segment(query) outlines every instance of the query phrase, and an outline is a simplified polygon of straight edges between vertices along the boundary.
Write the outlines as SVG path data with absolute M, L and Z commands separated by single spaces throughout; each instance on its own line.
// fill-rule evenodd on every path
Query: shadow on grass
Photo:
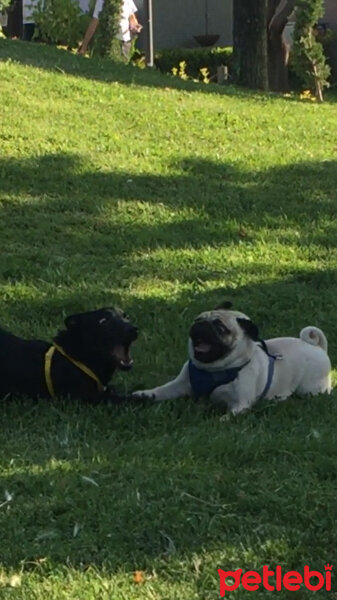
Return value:
M 336 248 L 335 191 L 337 187 L 337 165 L 336 161 L 317 163 L 301 163 L 259 172 L 242 171 L 229 164 L 186 159 L 177 165 L 177 175 L 159 176 L 150 174 L 132 175 L 132 182 L 127 172 L 90 172 L 77 156 L 50 155 L 30 160 L 0 159 L 0 171 L 2 175 L 2 196 L 0 230 L 0 279 L 4 304 L 2 320 L 16 318 L 21 321 L 21 302 L 26 298 L 25 314 L 34 317 L 31 310 L 32 295 L 25 286 L 43 288 L 43 301 L 50 307 L 44 313 L 47 322 L 53 322 L 49 294 L 53 295 L 54 312 L 85 309 L 91 304 L 111 304 L 111 298 L 124 301 L 125 294 L 140 278 L 174 283 L 196 289 L 226 281 L 234 288 L 243 284 L 248 278 L 263 281 L 276 276 L 294 276 L 307 280 L 308 303 L 314 290 L 310 283 L 310 275 L 296 262 L 276 266 L 275 273 L 257 257 L 256 250 L 257 245 L 269 245 L 277 258 L 273 244 L 280 244 L 280 253 L 286 244 L 312 261 L 321 250 Z M 63 289 L 74 286 L 78 289 L 78 300 L 63 306 Z M 330 278 L 318 273 L 314 277 L 326 282 L 329 299 L 332 291 Z M 267 296 L 262 301 L 262 307 L 271 301 Z M 94 297 L 88 300 L 95 286 Z M 14 308 L 18 297 L 18 311 Z M 214 259 L 218 253 L 218 264 Z
M 335 194 L 337 182 L 337 161 L 304 162 L 257 172 L 240 169 L 229 163 L 187 158 L 169 166 L 178 172 L 172 175 L 132 174 L 123 171 L 105 172 L 90 172 L 77 155 L 53 154 L 26 160 L 0 159 L 2 203 L 2 222 L 7 233 L 13 223 L 13 235 L 20 239 L 24 230 L 34 230 L 38 233 L 45 233 L 46 219 L 52 227 L 54 220 L 63 231 L 74 217 L 81 226 L 70 235 L 81 237 L 88 222 L 86 243 L 95 245 L 106 234 L 118 236 L 122 252 L 141 249 L 146 245 L 155 246 L 161 244 L 173 248 L 191 245 L 198 248 L 206 244 L 251 243 L 260 229 L 279 230 L 280 240 L 292 234 L 291 228 L 297 229 L 300 244 L 312 243 L 336 245 Z M 139 202 L 174 211 L 160 215 L 169 222 L 154 223 L 153 214 L 149 214 L 148 223 L 134 223 L 130 209 Z M 105 207 L 119 209 L 119 201 L 125 201 L 124 223 L 109 221 L 104 213 Z M 325 229 L 315 228 L 315 221 L 325 219 Z M 190 209 L 189 215 L 179 216 L 179 209 Z M 56 240 L 51 235 L 50 244 Z M 296 244 L 296 235 L 291 241 Z
M 222 422 L 202 404 L 182 401 L 161 406 L 91 407 L 76 405 L 8 401 L 1 405 L 0 461 L 2 466 L 2 489 L 13 495 L 13 500 L 0 510 L 2 538 L 8 542 L 0 560 L 5 567 L 36 569 L 48 573 L 57 566 L 72 565 L 81 570 L 93 565 L 109 571 L 157 568 L 163 578 L 184 577 L 181 562 L 193 572 L 194 555 L 209 552 L 215 563 L 208 566 L 215 579 L 217 566 L 253 568 L 279 564 L 298 570 L 306 563 L 321 570 L 337 543 L 335 497 L 337 446 L 334 400 L 323 398 L 292 400 L 282 404 L 258 407 L 248 415 Z M 262 336 L 295 335 L 306 324 L 318 325 L 327 333 L 333 365 L 337 359 L 335 306 L 336 270 L 312 271 L 297 264 L 285 270 L 282 279 L 269 280 L 269 271 L 256 263 L 219 265 L 219 272 L 182 264 L 165 259 L 158 264 L 149 257 L 150 251 L 232 247 L 253 248 L 260 232 L 273 230 L 280 241 L 308 247 L 308 253 L 336 245 L 334 198 L 337 180 L 336 162 L 304 163 L 260 172 L 238 171 L 231 165 L 185 160 L 178 165 L 180 174 L 161 177 L 150 175 L 132 176 L 132 185 L 126 172 L 90 173 L 76 156 L 53 155 L 29 161 L 1 160 L 0 170 L 2 174 L 1 241 L 2 315 L 11 315 L 17 333 L 52 334 L 61 323 L 61 314 L 104 304 L 127 299 L 127 309 L 140 327 L 141 337 L 135 348 L 135 371 L 122 380 L 129 387 L 159 384 L 176 374 L 186 355 L 186 338 L 191 320 L 201 310 L 212 307 L 225 296 L 260 325 Z M 129 290 L 133 279 L 143 275 L 180 281 L 175 294 L 138 298 Z M 139 203 L 150 209 L 161 207 L 164 222 L 154 222 L 156 214 L 139 223 Z M 43 297 L 27 293 L 25 285 L 44 290 Z M 192 212 L 186 227 L 178 212 L 187 210 Z M 240 269 L 245 269 L 244 284 L 237 283 Z M 203 279 L 212 282 L 212 289 L 203 288 Z
M 178 296 L 188 287 L 188 293 L 195 297 L 211 283 L 212 288 L 225 285 L 237 293 L 247 280 L 263 282 L 278 277 L 299 282 L 300 291 L 293 290 L 282 297 L 289 314 L 293 302 L 307 303 L 311 311 L 324 300 L 321 294 L 326 287 L 328 302 L 333 298 L 336 280 L 334 272 L 317 272 L 304 269 L 295 260 L 294 265 L 277 266 L 276 272 L 256 258 L 255 249 L 257 245 L 274 243 L 300 249 L 311 262 L 321 250 L 336 247 L 335 192 L 337 185 L 337 165 L 336 161 L 317 163 L 301 163 L 259 172 L 242 171 L 229 164 L 187 159 L 181 161 L 176 175 L 158 176 L 150 174 L 132 175 L 132 182 L 127 172 L 90 172 L 77 156 L 49 155 L 32 160 L 0 159 L 0 171 L 2 175 L 0 237 L 1 256 L 0 279 L 3 300 L 2 321 L 27 323 L 27 318 L 38 327 L 42 315 L 45 324 L 56 323 L 61 310 L 69 313 L 89 306 L 108 305 L 113 301 L 124 302 L 130 290 L 139 277 L 165 283 L 179 281 Z M 43 289 L 42 305 L 34 315 L 34 294 L 30 293 L 29 287 Z M 267 285 L 267 295 L 251 305 L 262 309 L 271 302 L 268 290 L 277 288 L 273 288 Z M 67 299 L 65 289 L 78 288 L 77 298 Z M 232 261 L 228 248 L 234 252 L 237 247 L 242 259 Z M 155 295 L 151 311 L 159 307 L 162 300 Z M 207 257 L 212 248 L 213 257 L 210 262 Z M 219 264 L 213 259 L 217 252 L 219 256 Z M 226 260 L 221 251 L 227 248 Z M 317 301 L 317 285 L 321 291 Z M 22 304 L 26 318 L 22 319 Z M 142 313 L 135 307 L 136 316 Z
M 46 574 L 63 565 L 83 570 L 91 566 L 110 572 L 156 569 L 162 579 L 193 577 L 195 558 L 209 556 L 215 584 L 217 567 L 259 569 L 265 564 L 299 570 L 306 564 L 322 570 L 337 542 L 335 496 L 337 445 L 337 421 L 333 398 L 322 397 L 310 399 L 292 399 L 280 404 L 259 405 L 247 415 L 225 421 L 206 404 L 183 400 L 154 406 L 89 407 L 78 404 L 19 401 L 6 401 L 1 406 L 0 462 L 2 466 L 2 488 L 14 497 L 0 513 L 1 534 L 8 542 L 1 559 L 3 566 L 37 571 Z M 336 281 L 337 272 L 300 274 L 283 281 L 244 286 L 236 290 L 226 290 L 226 296 L 261 325 L 263 335 L 285 334 L 296 335 L 310 315 L 310 323 L 321 326 L 333 340 L 337 336 L 332 299 L 323 297 L 327 282 Z M 197 294 L 192 300 L 183 291 L 174 301 L 161 299 L 131 299 L 129 308 L 138 318 L 142 331 L 135 374 L 129 380 L 143 377 L 147 385 L 161 383 L 176 372 L 186 356 L 186 335 L 190 320 L 199 310 L 213 306 L 224 294 L 223 288 Z M 32 302 L 33 313 L 48 312 L 52 299 Z M 64 295 L 62 305 L 72 304 L 72 295 Z M 210 586 L 210 580 L 201 578 L 199 586 Z M 167 322 L 175 325 L 167 331 Z
M 262 311 L 273 302 L 287 308 L 288 319 L 293 309 L 297 315 L 299 303 L 307 306 L 309 317 L 325 301 L 333 304 L 336 279 L 334 271 L 310 271 L 298 262 L 277 266 L 275 272 L 255 254 L 257 245 L 279 244 L 282 253 L 285 243 L 304 254 L 310 263 L 322 251 L 336 246 L 335 193 L 337 186 L 337 165 L 336 161 L 317 163 L 301 163 L 259 172 L 242 171 L 229 164 L 187 159 L 181 161 L 176 176 L 132 175 L 132 183 L 127 172 L 90 172 L 77 156 L 48 155 L 30 160 L 0 159 L 2 190 L 0 230 L 0 280 L 3 300 L 2 321 L 10 325 L 20 323 L 25 336 L 32 325 L 41 336 L 48 327 L 59 326 L 60 310 L 69 313 L 95 306 L 128 301 L 137 318 L 143 314 L 140 300 L 130 298 L 130 291 L 139 278 L 157 280 L 160 285 L 176 285 L 175 297 L 184 296 L 184 303 L 205 293 L 208 286 L 226 288 L 237 295 L 247 281 L 259 282 L 258 290 L 266 283 L 266 293 L 246 308 Z M 154 294 L 147 310 L 159 312 L 163 299 Z M 41 305 L 35 312 L 36 295 L 31 290 L 42 289 Z M 274 288 L 282 299 L 283 304 L 269 294 Z M 231 261 L 237 247 L 241 258 Z M 77 295 L 66 296 L 72 288 L 77 289 Z M 293 281 L 291 291 L 286 281 Z M 212 250 L 212 260 L 207 259 Z M 219 262 L 214 259 L 218 252 Z

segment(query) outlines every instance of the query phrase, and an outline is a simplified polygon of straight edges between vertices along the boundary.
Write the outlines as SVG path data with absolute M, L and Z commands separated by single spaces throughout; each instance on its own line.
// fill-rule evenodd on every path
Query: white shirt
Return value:
M 38 8 L 37 6 L 37 2 L 33 0 L 23 0 L 22 5 L 22 20 L 23 24 L 27 24 L 34 23 L 33 14 L 34 10 Z
M 98 19 L 101 12 L 103 8 L 103 5 L 104 1 L 102 0 L 96 0 L 96 1 L 93 14 L 93 18 L 94 18 Z
M 133 14 L 137 12 L 137 8 L 133 0 L 123 0 L 122 10 L 121 14 L 120 23 L 120 30 L 118 34 L 117 33 L 117 38 L 121 40 L 126 42 L 131 40 L 131 36 L 129 28 L 129 17 Z M 103 6 L 104 0 L 96 0 L 95 8 L 93 15 L 94 18 L 99 18 L 99 15 L 102 10 Z
M 120 31 L 117 35 L 117 38 L 126 42 L 131 41 L 131 36 L 129 26 L 129 17 L 133 14 L 137 12 L 137 8 L 133 0 L 123 0 L 123 4 L 122 9 L 120 23 Z

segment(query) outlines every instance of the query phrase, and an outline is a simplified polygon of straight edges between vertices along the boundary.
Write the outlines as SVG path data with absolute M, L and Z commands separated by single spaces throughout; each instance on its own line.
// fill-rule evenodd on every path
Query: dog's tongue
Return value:
M 209 344 L 205 342 L 201 342 L 194 346 L 194 350 L 198 352 L 205 353 L 209 352 L 211 348 L 210 344 Z

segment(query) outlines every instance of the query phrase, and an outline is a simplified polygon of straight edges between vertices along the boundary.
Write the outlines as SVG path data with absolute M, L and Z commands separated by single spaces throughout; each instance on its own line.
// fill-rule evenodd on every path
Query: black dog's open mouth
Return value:
M 226 345 L 221 340 L 211 323 L 207 321 L 196 321 L 192 326 L 190 333 L 190 337 L 192 341 L 194 356 L 196 360 L 205 363 L 211 363 L 225 356 L 228 352 Z
M 118 345 L 113 348 L 112 355 L 115 361 L 117 368 L 124 370 L 128 370 L 132 368 L 133 362 L 132 358 L 130 357 L 129 350 L 129 346 Z
M 124 324 L 124 330 L 119 338 L 123 341 L 114 345 L 111 352 L 115 363 L 115 366 L 121 370 L 130 370 L 134 362 L 130 356 L 130 347 L 132 343 L 136 340 L 138 336 L 138 329 L 129 323 Z

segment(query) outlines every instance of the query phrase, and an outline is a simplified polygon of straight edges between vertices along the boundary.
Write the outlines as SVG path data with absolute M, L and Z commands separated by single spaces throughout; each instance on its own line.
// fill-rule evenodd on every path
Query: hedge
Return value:
M 230 72 L 232 61 L 232 47 L 217 47 L 215 48 L 192 48 L 194 49 L 184 48 L 166 49 L 156 52 L 154 60 L 155 66 L 161 71 L 165 73 L 172 73 L 172 68 L 179 68 L 179 62 L 186 61 L 186 74 L 197 79 L 200 75 L 200 69 L 206 67 L 210 73 L 211 77 L 216 75 L 217 67 L 221 65 L 227 66 Z

